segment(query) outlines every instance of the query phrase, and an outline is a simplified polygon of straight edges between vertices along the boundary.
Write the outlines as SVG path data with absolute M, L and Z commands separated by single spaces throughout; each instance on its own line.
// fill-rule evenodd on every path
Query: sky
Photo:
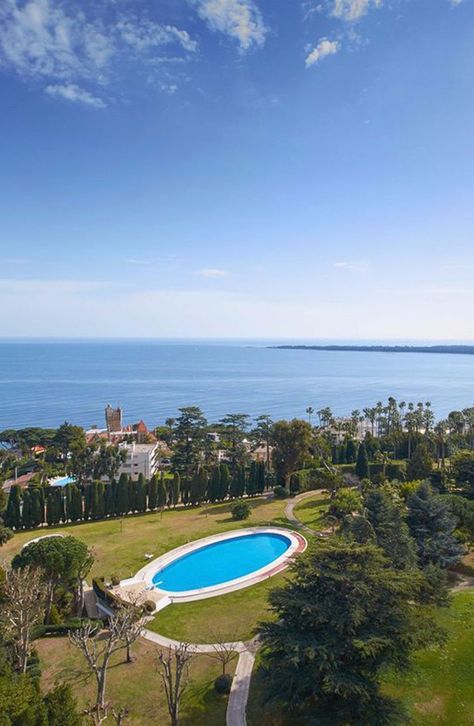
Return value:
M 474 133 L 474 0 L 80 0 L 1 0 L 0 17 L 0 336 L 115 337 L 215 337 L 474 340 Z

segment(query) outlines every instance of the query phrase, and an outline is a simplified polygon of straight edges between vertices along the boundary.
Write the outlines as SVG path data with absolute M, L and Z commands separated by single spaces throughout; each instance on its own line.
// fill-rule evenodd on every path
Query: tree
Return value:
M 297 419 L 290 421 L 279 421 L 274 424 L 272 435 L 272 441 L 274 446 L 273 453 L 273 463 L 277 478 L 277 483 L 288 486 L 290 474 L 294 471 L 302 467 L 305 457 L 308 452 L 311 440 L 312 432 L 311 426 L 307 422 Z
M 176 421 L 176 425 L 174 431 L 174 442 L 172 462 L 174 468 L 182 476 L 187 478 L 191 476 L 192 472 L 201 462 L 207 422 L 201 410 L 197 407 L 193 406 L 179 409 L 180 415 Z
M 19 485 L 12 485 L 8 499 L 7 508 L 5 514 L 5 523 L 9 528 L 18 529 L 21 527 L 22 522 L 20 510 L 21 498 L 21 489 Z
M 397 503 L 394 502 L 388 493 L 382 490 L 370 490 L 364 500 L 366 517 L 375 535 L 375 541 L 396 570 L 410 570 L 416 567 L 417 561 L 416 545 L 410 534 L 407 524 Z
M 16 669 L 21 673 L 26 673 L 28 660 L 31 650 L 32 629 L 41 622 L 44 608 L 45 590 L 41 573 L 37 568 L 28 566 L 22 569 L 12 569 L 7 571 L 2 586 L 2 601 L 0 617 L 0 621 L 5 638 L 12 643 Z
M 170 490 L 170 505 L 174 507 L 179 503 L 181 487 L 181 482 L 179 472 L 174 472 L 173 479 L 171 483 Z
M 416 448 L 408 464 L 407 471 L 407 478 L 409 481 L 429 478 L 432 472 L 433 466 L 433 460 L 426 445 L 424 444 L 419 444 Z
M 244 500 L 245 501 L 237 501 L 232 504 L 230 509 L 232 517 L 232 519 L 237 520 L 242 520 L 247 519 L 250 515 L 251 509 L 248 503 Z
M 219 466 L 220 475 L 219 480 L 219 495 L 218 497 L 220 501 L 226 499 L 229 493 L 230 483 L 230 475 L 229 468 L 226 463 Z
M 273 427 L 273 422 L 270 416 L 264 414 L 257 417 L 256 420 L 256 426 L 252 434 L 257 445 L 264 444 L 266 452 L 265 461 L 265 468 L 267 472 L 270 468 L 271 461 L 270 452 L 270 445 Z
M 82 726 L 83 720 L 77 709 L 77 702 L 73 695 L 71 687 L 66 684 L 57 684 L 54 689 L 47 693 L 44 699 L 48 726 Z
M 226 675 L 226 667 L 237 657 L 239 649 L 239 642 L 226 642 L 226 639 L 221 634 L 211 633 L 210 637 L 207 640 L 212 643 L 213 651 L 208 653 L 208 656 L 220 662 L 222 669 L 222 675 Z
M 220 493 L 221 488 L 220 483 L 221 471 L 219 466 L 214 466 L 211 471 L 211 473 L 208 482 L 208 486 L 207 497 L 209 501 L 214 502 L 218 500 Z
M 238 498 L 242 497 L 246 489 L 246 471 L 244 466 L 240 464 L 233 473 L 230 484 L 230 488 L 229 493 L 231 498 Z
M 159 479 L 157 474 L 154 474 L 148 483 L 148 508 L 151 510 L 155 510 L 158 505 L 158 481 Z
M 260 624 L 263 670 L 266 696 L 294 718 L 313 723 L 349 724 L 390 722 L 399 712 L 396 704 L 380 692 L 381 676 L 387 667 L 401 668 L 407 665 L 412 651 L 428 642 L 434 631 L 434 625 L 415 600 L 414 595 L 418 585 L 416 577 L 390 569 L 380 550 L 375 546 L 330 540 L 315 544 L 294 564 L 294 578 L 283 587 L 271 592 L 269 599 L 275 620 Z
M 113 654 L 127 647 L 129 643 L 133 642 L 138 638 L 143 627 L 143 620 L 136 617 L 136 609 L 132 606 L 121 605 L 109 619 L 106 631 L 102 631 L 99 636 L 96 624 L 90 623 L 79 629 L 70 631 L 69 636 L 70 642 L 81 651 L 86 660 L 90 670 L 95 679 L 97 688 L 94 709 L 99 712 L 105 708 L 106 704 L 105 700 L 107 673 L 111 658 Z
M 129 492 L 129 479 L 128 474 L 122 473 L 119 478 L 117 485 L 116 512 L 117 514 L 122 516 L 126 514 L 130 511 Z
M 474 451 L 463 450 L 456 453 L 450 460 L 450 467 L 454 478 L 457 484 L 464 488 L 469 495 L 474 495 Z
M 190 492 L 189 498 L 191 503 L 195 505 L 200 503 L 204 500 L 206 496 L 208 477 L 207 471 L 203 466 L 199 466 L 194 473 L 191 479 Z
M 81 427 L 64 422 L 57 430 L 52 443 L 61 453 L 64 459 L 70 451 L 75 448 L 81 447 L 86 445 L 86 440 L 84 431 Z
M 163 474 L 162 473 L 158 481 L 157 498 L 157 506 L 161 509 L 165 507 L 166 503 L 167 493 Z M 174 475 L 178 477 L 178 483 L 179 481 L 179 475 Z M 174 484 L 174 479 L 173 482 Z
M 368 478 L 370 473 L 369 464 L 366 447 L 364 443 L 360 443 L 358 450 L 357 459 L 355 471 L 360 480 Z
M 248 496 L 254 496 L 257 492 L 257 465 L 255 461 L 252 461 L 250 467 L 246 484 L 246 492 Z
M 93 562 L 93 555 L 85 543 L 71 536 L 66 537 L 49 537 L 38 540 L 27 545 L 13 558 L 12 565 L 15 569 L 23 569 L 27 567 L 34 567 L 41 573 L 46 587 L 46 622 L 50 622 L 51 611 L 56 590 L 60 585 L 73 591 L 77 614 L 81 614 L 83 607 L 83 581 L 89 572 Z
M 64 518 L 64 511 L 63 494 L 60 487 L 54 487 L 47 493 L 46 504 L 46 520 L 49 526 L 59 524 Z
M 9 528 L 4 526 L 0 519 L 0 547 L 7 543 L 14 535 L 14 531 Z
M 227 451 L 231 464 L 231 468 L 233 471 L 238 464 L 245 464 L 247 456 L 247 451 L 244 445 L 245 434 L 248 428 L 249 417 L 247 414 L 237 413 L 235 414 L 228 414 L 221 419 L 220 424 L 222 428 L 222 440 Z
M 165 691 L 171 726 L 178 726 L 179 713 L 179 709 L 182 697 L 188 684 L 189 676 L 189 663 L 193 655 L 189 644 L 185 643 L 182 643 L 167 650 L 163 650 L 158 654 L 159 668 L 159 672 Z
M 362 505 L 362 499 L 360 493 L 354 489 L 342 488 L 337 492 L 332 500 L 328 509 L 328 514 L 341 521 L 347 516 L 355 512 L 360 512 Z
M 456 520 L 449 508 L 449 504 L 439 496 L 434 495 L 429 482 L 425 482 L 408 498 L 408 511 L 407 522 L 412 536 L 416 542 L 419 560 L 421 567 L 425 567 L 430 563 L 442 568 L 446 568 L 458 562 L 464 553 L 464 548 L 453 534 L 456 527 Z

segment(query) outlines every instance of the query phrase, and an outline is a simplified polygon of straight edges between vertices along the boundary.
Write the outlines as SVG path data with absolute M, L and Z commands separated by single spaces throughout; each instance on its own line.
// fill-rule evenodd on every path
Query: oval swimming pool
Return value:
M 263 568 L 279 558 L 288 550 L 292 543 L 290 537 L 272 532 L 259 532 L 225 539 L 198 548 L 174 560 L 156 572 L 152 579 L 153 584 L 161 590 L 168 592 L 180 592 L 196 590 L 214 586 L 243 577 Z

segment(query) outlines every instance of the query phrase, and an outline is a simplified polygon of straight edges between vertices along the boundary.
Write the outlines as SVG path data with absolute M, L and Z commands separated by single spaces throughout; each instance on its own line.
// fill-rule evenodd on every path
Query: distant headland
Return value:
M 429 346 L 393 345 L 288 345 L 279 345 L 267 346 L 272 349 L 301 350 L 334 351 L 339 352 L 371 352 L 394 353 L 423 353 L 446 354 L 461 354 L 474 355 L 474 345 L 433 345 Z

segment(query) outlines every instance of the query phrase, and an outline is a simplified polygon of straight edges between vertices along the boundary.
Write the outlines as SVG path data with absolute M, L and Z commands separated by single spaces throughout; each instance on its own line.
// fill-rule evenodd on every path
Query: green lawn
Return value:
M 451 607 L 439 610 L 437 615 L 440 625 L 446 630 L 447 638 L 444 643 L 418 652 L 414 657 L 410 670 L 404 674 L 394 673 L 385 679 L 385 691 L 403 702 L 410 713 L 410 725 L 415 726 L 472 726 L 474 722 L 474 590 L 466 590 L 454 594 Z M 269 709 L 260 704 L 259 693 L 261 686 L 260 675 L 257 668 L 252 679 L 248 710 L 248 726 L 288 726 L 296 721 L 285 720 L 279 713 L 271 713 Z
M 107 683 L 107 700 L 117 709 L 124 707 L 129 710 L 129 719 L 125 722 L 131 726 L 152 726 L 169 723 L 163 688 L 157 668 L 157 647 L 145 640 L 141 640 L 133 645 L 134 662 L 130 664 L 124 663 L 124 652 L 117 653 L 108 672 Z M 181 726 L 222 726 L 225 722 L 227 696 L 216 695 L 213 685 L 215 679 L 222 669 L 218 662 L 205 655 L 198 655 L 191 661 L 189 687 L 183 698 L 180 722 Z M 80 708 L 88 708 L 94 699 L 95 685 L 87 669 L 83 656 L 64 638 L 46 638 L 36 642 L 41 661 L 42 673 L 41 686 L 46 691 L 58 681 L 69 682 L 72 686 Z M 236 660 L 227 669 L 231 674 L 235 670 Z M 106 723 L 113 722 L 111 717 Z
M 269 523 L 284 526 L 289 524 L 284 517 L 284 501 L 260 497 L 249 500 L 252 511 L 249 519 L 242 522 L 236 522 L 231 519 L 229 503 L 165 511 L 162 515 L 158 513 L 153 513 L 59 527 L 42 529 L 31 532 L 20 532 L 2 548 L 2 559 L 8 559 L 18 552 L 24 543 L 42 534 L 59 532 L 77 537 L 87 543 L 95 551 L 96 559 L 90 576 L 104 576 L 108 579 L 113 573 L 123 579 L 131 576 L 146 563 L 145 554 L 150 553 L 156 557 L 174 548 L 190 541 L 216 533 L 243 527 Z
M 294 515 L 302 522 L 308 526 L 316 530 L 324 528 L 324 516 L 328 508 L 330 501 L 327 492 L 320 491 L 316 491 L 295 506 Z
M 171 605 L 161 611 L 147 627 L 168 637 L 186 641 L 206 643 L 210 642 L 248 640 L 253 637 L 256 624 L 261 620 L 269 617 L 267 597 L 270 590 L 282 584 L 287 576 L 284 572 L 259 584 L 217 597 L 186 603 Z

